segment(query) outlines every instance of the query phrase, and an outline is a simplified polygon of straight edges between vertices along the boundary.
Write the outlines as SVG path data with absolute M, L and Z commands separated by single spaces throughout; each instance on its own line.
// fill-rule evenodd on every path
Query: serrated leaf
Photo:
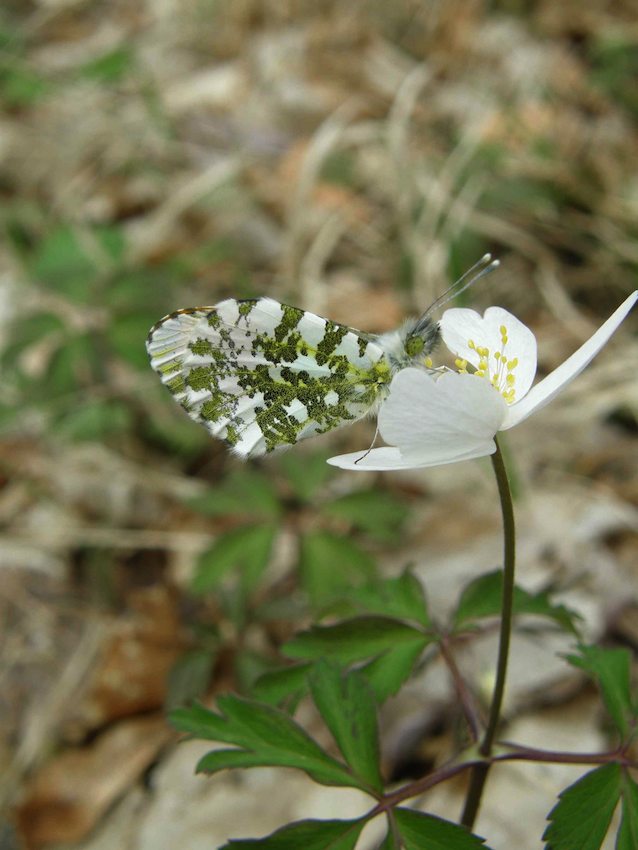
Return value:
M 376 568 L 374 559 L 354 542 L 346 537 L 340 536 L 324 530 L 316 530 L 303 536 L 300 543 L 299 565 L 302 584 L 314 606 L 320 607 L 341 596 L 344 592 L 369 580 L 374 575 Z
M 400 688 L 409 677 L 429 640 L 417 641 L 413 643 L 400 644 L 375 657 L 372 661 L 361 668 L 361 672 L 370 684 L 379 703 L 383 702 L 391 696 L 397 693 Z
M 312 666 L 310 662 L 294 664 L 264 673 L 258 678 L 253 687 L 253 693 L 256 698 L 273 705 L 278 705 L 288 697 L 295 696 L 306 691 L 308 686 L 307 675 Z
M 267 766 L 293 767 L 304 771 L 320 784 L 362 788 L 362 784 L 345 766 L 327 754 L 314 740 L 283 711 L 267 705 L 233 695 L 224 695 L 217 700 L 219 714 L 197 705 L 175 711 L 170 714 L 171 723 L 179 730 L 198 738 L 232 744 L 236 749 L 223 749 L 212 751 L 201 759 L 197 767 L 197 771 L 211 773 L 227 768 Z
M 482 618 L 496 616 L 501 613 L 503 579 L 501 570 L 477 577 L 465 587 L 461 595 L 452 623 L 456 629 L 463 628 Z M 530 614 L 549 618 L 574 635 L 578 634 L 575 623 L 579 615 L 562 605 L 553 604 L 546 593 L 532 594 L 517 586 L 514 590 L 514 615 Z
M 317 663 L 308 678 L 313 700 L 344 758 L 354 774 L 376 791 L 382 791 L 383 785 L 379 769 L 379 751 L 376 706 L 370 686 L 357 671 L 345 672 L 336 664 L 324 660 Z
M 409 511 L 405 505 L 390 493 L 376 489 L 368 489 L 349 493 L 325 505 L 323 509 L 328 514 L 347 521 L 376 539 L 387 541 L 394 540 L 400 535 L 401 527 L 407 518 Z
M 621 768 L 615 764 L 608 764 L 588 773 L 560 794 L 559 801 L 547 817 L 551 821 L 542 838 L 547 842 L 545 850 L 599 850 L 607 832 L 621 793 Z
M 430 627 L 431 623 L 428 612 L 423 585 L 410 571 L 406 570 L 401 576 L 376 582 L 358 589 L 356 593 L 355 602 L 365 609 L 366 613 L 377 613 L 396 618 L 416 621 L 426 628 Z
M 261 850 L 354 850 L 356 843 L 367 819 L 356 820 L 333 820 L 329 821 L 307 820 L 289 824 L 264 838 L 258 839 L 230 840 L 221 850 L 251 850 L 251 848 L 261 848 Z
M 298 635 L 284 645 L 282 649 L 283 654 L 290 658 L 307 659 L 326 657 L 345 664 L 379 655 L 392 649 L 398 645 L 424 646 L 432 639 L 420 630 L 400 620 L 378 616 L 352 618 L 330 626 L 314 626 L 309 630 Z
M 405 850 L 462 850 L 489 850 L 485 844 L 483 839 L 470 832 L 464 827 L 431 815 L 410 809 L 398 808 L 394 813 Z M 576 845 L 571 849 L 576 850 Z
M 635 713 L 632 705 L 631 686 L 631 654 L 629 650 L 622 648 L 610 649 L 594 646 L 579 645 L 579 654 L 566 656 L 569 663 L 588 672 L 597 683 L 607 709 L 616 727 L 623 737 L 627 735 L 630 727 L 630 719 Z
M 213 546 L 200 555 L 191 587 L 192 591 L 197 594 L 206 593 L 217 587 L 225 576 L 233 569 L 238 570 L 241 584 L 244 590 L 250 590 L 257 582 L 268 564 L 276 530 L 274 526 L 266 524 L 239 527 L 219 536 Z
M 638 786 L 626 770 L 623 777 L 622 817 L 620 826 L 617 837 L 615 850 L 638 850 Z

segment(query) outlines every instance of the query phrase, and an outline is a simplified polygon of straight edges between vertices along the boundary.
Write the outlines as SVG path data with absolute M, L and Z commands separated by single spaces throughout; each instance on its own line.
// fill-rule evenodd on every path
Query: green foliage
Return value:
M 210 517 L 225 516 L 244 516 L 270 518 L 275 519 L 280 515 L 282 506 L 273 480 L 258 470 L 249 468 L 234 469 L 220 485 L 210 489 L 202 495 L 190 500 L 188 506 Z
M 194 593 L 199 594 L 208 592 L 216 588 L 231 570 L 238 570 L 241 588 L 245 592 L 252 590 L 259 581 L 269 562 L 272 547 L 277 530 L 274 524 L 255 524 L 236 528 L 219 536 L 213 545 L 199 557 L 191 588 Z
M 499 616 L 501 609 L 503 580 L 502 571 L 495 571 L 478 577 L 463 589 L 453 619 L 454 628 L 458 631 L 473 627 L 475 621 L 488 617 Z M 576 623 L 580 618 L 578 614 L 562 605 L 553 604 L 547 593 L 532 594 L 517 586 L 514 591 L 514 613 L 518 615 L 535 615 L 551 619 L 565 630 L 578 635 Z
M 209 682 L 216 655 L 213 651 L 205 649 L 195 649 L 183 654 L 173 666 L 168 677 L 165 707 L 169 710 L 185 705 L 202 696 Z
M 407 517 L 409 511 L 405 504 L 400 501 L 389 492 L 377 489 L 370 489 L 351 492 L 327 504 L 324 509 L 327 514 L 345 520 L 358 529 L 367 533 L 371 538 L 389 542 L 396 540 L 400 537 L 402 527 Z
M 549 814 L 550 823 L 543 836 L 547 850 L 599 850 L 606 835 L 615 809 L 621 796 L 622 782 L 622 770 L 617 764 L 607 764 L 588 773 L 560 794 L 558 803 Z
M 572 665 L 584 670 L 595 680 L 601 692 L 603 700 L 615 727 L 623 738 L 628 735 L 638 716 L 638 711 L 631 692 L 631 652 L 624 648 L 610 649 L 594 646 L 578 645 L 578 655 L 571 655 L 566 658 Z
M 308 631 L 301 633 L 283 646 L 282 652 L 289 657 L 298 659 L 311 660 L 330 658 L 345 664 L 361 661 L 368 662 L 361 670 L 373 689 L 377 700 L 382 701 L 397 691 L 410 675 L 415 664 L 426 646 L 433 640 L 433 636 L 403 621 L 379 616 L 365 616 L 343 621 L 331 626 L 314 626 Z
M 107 401 L 97 400 L 68 409 L 60 418 L 57 427 L 57 433 L 67 439 L 79 442 L 105 440 L 114 435 L 131 429 L 133 422 L 131 408 L 123 402 L 118 400 Z
M 203 757 L 197 767 L 197 772 L 214 773 L 226 768 L 269 766 L 293 767 L 305 772 L 320 784 L 358 787 L 358 783 L 345 766 L 331 757 L 299 726 L 286 714 L 280 710 L 232 695 L 225 695 L 218 699 L 219 715 L 199 705 L 173 711 L 169 717 L 176 728 L 197 738 L 224 742 L 233 745 L 233 749 L 214 750 Z
M 229 695 L 218 698 L 219 714 L 198 705 L 174 711 L 170 720 L 178 729 L 199 738 L 224 742 L 233 745 L 233 749 L 214 750 L 202 758 L 198 766 L 198 771 L 211 773 L 233 767 L 280 766 L 301 769 L 321 784 L 356 787 L 373 794 L 381 789 L 375 707 L 366 683 L 356 672 L 345 673 L 327 662 L 314 667 L 310 679 L 311 690 L 316 705 L 345 759 L 346 765 L 331 757 L 284 712 L 269 705 Z
M 437 817 L 410 809 L 398 808 L 392 813 L 401 834 L 402 846 L 407 850 L 462 850 L 488 850 L 483 839 L 471 833 L 463 827 Z
M 424 590 L 422 583 L 407 569 L 403 574 L 395 578 L 376 581 L 357 589 L 356 596 L 353 602 L 368 613 L 373 614 L 380 614 L 401 619 L 412 620 L 427 629 L 431 627 L 431 623 L 427 607 Z
M 394 830 L 389 829 L 378 850 L 400 850 L 401 846 L 400 839 L 399 835 Z
M 308 630 L 299 634 L 285 644 L 282 649 L 283 653 L 290 658 L 305 659 L 328 657 L 345 664 L 373 657 L 386 652 L 394 646 L 404 644 L 418 644 L 424 647 L 431 641 L 431 637 L 414 626 L 393 618 L 378 616 L 361 616 L 331 625 L 314 625 Z
M 416 664 L 421 656 L 424 648 L 423 642 L 414 640 L 414 642 L 393 646 L 375 657 L 361 668 L 362 672 L 373 689 L 376 699 L 381 703 L 398 692 L 400 688 L 410 677 Z
M 253 694 L 259 699 L 270 704 L 277 705 L 290 700 L 294 701 L 307 690 L 307 676 L 313 665 L 311 662 L 303 662 L 268 671 L 260 676 L 253 686 Z
M 376 708 L 372 692 L 366 680 L 356 671 L 344 672 L 334 663 L 322 660 L 314 668 L 309 677 L 310 689 L 313 699 L 345 760 L 362 783 L 378 791 L 382 790 L 383 784 L 379 769 L 379 751 Z
M 335 470 L 326 463 L 326 459 L 323 454 L 305 451 L 301 447 L 299 451 L 289 452 L 282 454 L 279 459 L 279 466 L 296 498 L 302 502 L 313 502 L 325 483 L 335 474 Z
M 45 235 L 26 259 L 28 268 L 34 281 L 46 288 L 50 288 L 77 303 L 89 303 L 93 294 L 92 282 L 97 269 L 94 261 L 82 245 L 76 233 L 71 227 L 62 225 Z
M 638 112 L 638 97 L 636 93 L 635 80 L 638 73 L 638 49 L 634 39 L 619 30 L 610 36 L 607 31 L 590 46 L 590 56 L 592 64 L 591 78 L 596 85 L 636 116 Z
M 301 582 L 313 606 L 317 608 L 324 606 L 341 597 L 344 591 L 363 583 L 376 573 L 376 565 L 374 559 L 354 541 L 325 529 L 319 529 L 305 534 L 300 541 L 299 565 Z
M 105 337 L 109 350 L 128 364 L 141 371 L 148 367 L 148 357 L 144 345 L 144 341 L 153 322 L 153 314 L 149 310 L 120 316 L 110 323 L 105 333 Z
M 622 813 L 621 822 L 617 837 L 616 850 L 636 850 L 638 847 L 638 785 L 632 778 L 628 772 L 623 772 L 623 779 L 622 806 Z
M 365 818 L 355 820 L 333 820 L 329 821 L 307 820 L 290 824 L 262 839 L 232 840 L 220 850 L 250 850 L 250 848 L 261 848 L 261 850 L 354 850 L 356 843 L 365 824 Z
M 42 98 L 50 91 L 50 86 L 46 80 L 35 71 L 17 62 L 5 61 L 0 61 L 0 103 L 4 103 L 9 108 L 28 107 Z

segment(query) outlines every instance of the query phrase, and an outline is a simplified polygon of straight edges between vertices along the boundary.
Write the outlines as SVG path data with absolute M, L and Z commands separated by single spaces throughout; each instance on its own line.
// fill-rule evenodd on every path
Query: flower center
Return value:
M 508 341 L 507 327 L 502 324 L 499 329 L 500 333 L 500 348 L 491 352 L 489 347 L 479 346 L 472 340 L 468 340 L 468 347 L 478 355 L 479 361 L 478 366 L 472 374 L 488 380 L 492 385 L 503 397 L 509 405 L 515 402 L 515 376 L 514 372 L 519 362 L 517 358 L 508 359 L 506 352 Z M 468 360 L 458 358 L 454 363 L 460 373 L 468 373 Z

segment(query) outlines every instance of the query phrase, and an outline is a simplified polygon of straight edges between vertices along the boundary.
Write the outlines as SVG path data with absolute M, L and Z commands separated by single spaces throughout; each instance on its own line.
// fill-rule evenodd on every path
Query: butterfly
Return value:
M 498 266 L 488 253 L 419 317 L 406 321 L 399 329 L 381 334 L 365 333 L 267 297 L 241 300 L 227 299 L 215 305 L 177 310 L 156 323 L 150 331 L 146 345 L 151 364 L 174 397 L 192 419 L 204 425 L 214 437 L 222 439 L 242 458 L 252 458 L 296 443 L 311 436 L 331 431 L 375 411 L 388 393 L 391 380 L 398 370 L 410 366 L 431 367 L 430 355 L 440 338 L 439 325 L 430 315 L 443 304 Z

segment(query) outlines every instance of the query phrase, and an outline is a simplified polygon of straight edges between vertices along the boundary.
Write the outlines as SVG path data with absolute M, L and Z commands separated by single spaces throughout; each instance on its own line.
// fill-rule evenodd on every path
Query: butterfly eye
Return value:
M 410 357 L 415 357 L 423 353 L 425 346 L 425 342 L 422 336 L 416 335 L 411 335 L 406 339 L 404 347 L 406 354 Z

